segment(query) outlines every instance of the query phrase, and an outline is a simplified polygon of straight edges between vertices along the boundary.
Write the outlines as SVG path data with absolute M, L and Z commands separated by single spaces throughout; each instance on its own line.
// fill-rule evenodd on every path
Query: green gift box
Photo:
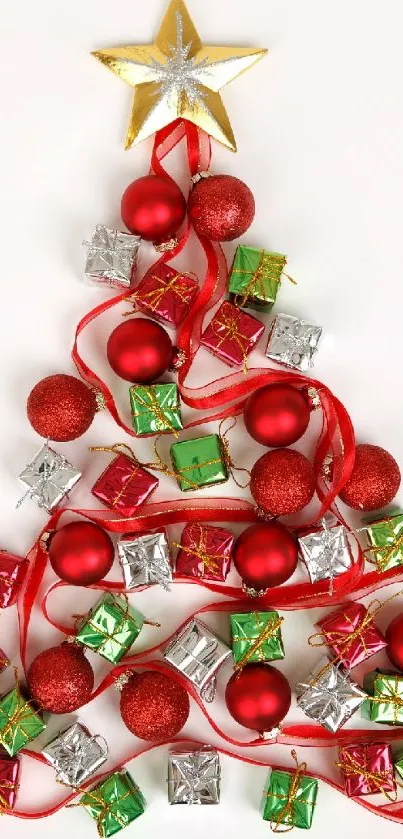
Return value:
M 124 598 L 108 593 L 102 597 L 86 617 L 76 637 L 77 642 L 97 652 L 104 658 L 113 663 L 119 662 L 130 648 L 142 629 L 144 618 L 142 614 L 128 604 Z
M 134 385 L 129 389 L 133 422 L 133 426 L 138 436 L 168 432 L 174 433 L 183 428 L 180 409 L 178 386 L 174 383 L 160 383 L 153 385 Z
M 273 770 L 270 775 L 265 789 L 263 803 L 263 819 L 271 822 L 273 830 L 277 830 L 280 824 L 290 828 L 297 827 L 307 829 L 311 827 L 317 797 L 318 787 L 318 780 L 302 774 L 301 769 L 297 763 L 297 771 L 293 773 L 281 770 Z M 302 768 L 307 767 L 303 763 Z
M 232 647 L 235 663 L 239 669 L 250 662 L 275 660 L 284 658 L 284 651 L 281 632 L 281 619 L 276 611 L 257 612 L 230 614 L 230 620 L 232 639 Z
M 100 837 L 110 837 L 128 825 L 145 811 L 145 799 L 128 772 L 115 772 L 99 785 L 84 794 L 80 800 L 80 805 L 83 805 L 97 823 L 98 833 Z
M 248 307 L 264 311 L 270 311 L 276 299 L 283 271 L 287 261 L 284 255 L 255 248 L 239 245 L 236 251 L 229 278 L 229 292 L 234 303 L 242 308 Z
M 394 760 L 394 766 L 395 772 L 403 781 L 403 751 L 400 751 L 395 755 Z
M 228 478 L 228 469 L 223 445 L 220 437 L 216 433 L 199 438 L 175 443 L 171 446 L 171 459 L 179 487 L 183 492 L 200 489 L 204 487 L 225 482 Z
M 20 688 L 17 683 L 15 688 L 0 699 L 0 743 L 7 752 L 12 757 L 38 736 L 45 730 L 46 725 L 40 714 L 35 708 L 30 700 L 26 699 L 21 692 Z
M 382 671 L 376 670 L 365 675 L 364 680 L 364 690 L 369 694 L 369 698 L 362 705 L 361 712 L 363 717 L 373 722 L 388 725 L 403 725 L 403 676 L 390 671 Z
M 370 547 L 365 551 L 368 560 L 377 565 L 378 570 L 382 572 L 403 564 L 403 512 L 397 511 L 390 516 L 364 522 L 364 528 Z

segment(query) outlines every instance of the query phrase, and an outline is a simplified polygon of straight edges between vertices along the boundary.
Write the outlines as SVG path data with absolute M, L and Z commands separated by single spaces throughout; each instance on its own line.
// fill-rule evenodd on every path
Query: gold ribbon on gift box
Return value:
M 247 371 L 247 360 L 249 339 L 240 331 L 240 322 L 243 316 L 242 312 L 237 307 L 233 307 L 232 304 L 224 304 L 221 312 L 218 317 L 213 318 L 210 325 L 218 340 L 216 347 L 208 347 L 214 355 L 218 355 L 221 347 L 225 341 L 233 341 L 240 350 L 242 358 L 243 371 L 245 375 Z
M 0 779 L 0 815 L 7 814 L 11 809 L 5 797 L 3 797 L 2 792 L 12 791 L 15 792 L 19 789 L 19 782 L 7 781 Z
M 74 787 L 59 781 L 63 785 L 75 790 L 76 793 L 87 797 L 91 801 L 81 801 L 76 803 L 68 804 L 65 808 L 72 808 L 94 804 L 96 806 L 102 808 L 96 817 L 96 823 L 99 837 L 104 837 L 103 823 L 107 815 L 111 813 L 121 828 L 127 827 L 127 821 L 121 818 L 119 814 L 113 811 L 113 808 L 118 805 L 124 800 L 136 792 L 137 788 L 135 790 L 129 789 L 117 800 L 108 802 L 102 795 L 100 789 L 95 789 L 90 791 L 81 787 Z
M 397 724 L 399 721 L 398 714 L 403 708 L 403 696 L 398 693 L 398 685 L 401 681 L 403 689 L 403 677 L 396 674 L 394 677 L 394 685 L 392 686 L 388 681 L 387 685 L 388 693 L 382 693 L 378 692 L 376 696 L 369 696 L 370 703 L 393 705 L 393 724 Z M 382 678 L 381 672 L 378 677 Z M 388 676 L 388 680 L 393 677 Z
M 277 618 L 271 618 L 261 631 L 257 638 L 246 637 L 242 636 L 233 636 L 233 641 L 246 641 L 251 643 L 250 649 L 246 650 L 242 657 L 234 666 L 235 671 L 240 671 L 250 660 L 255 653 L 258 652 L 260 656 L 260 660 L 264 660 L 263 653 L 261 647 L 267 641 L 275 637 L 283 622 L 283 618 L 278 616 Z M 254 612 L 255 621 L 259 630 L 260 630 L 260 620 L 258 612 Z
M 296 770 L 288 772 L 291 776 L 291 783 L 287 794 L 283 795 L 268 792 L 268 797 L 281 799 L 286 798 L 284 806 L 274 819 L 270 823 L 271 830 L 274 832 L 290 832 L 295 826 L 295 814 L 294 805 L 301 779 L 307 769 L 307 764 L 305 761 L 300 764 L 295 750 L 291 750 L 291 755 L 296 764 Z M 298 803 L 309 805 L 313 802 L 298 798 Z M 291 823 L 287 825 L 282 822 L 289 816 L 291 817 Z
M 334 764 L 343 772 L 346 777 L 363 776 L 367 782 L 372 781 L 377 788 L 377 790 L 385 795 L 389 801 L 394 802 L 397 800 L 397 788 L 392 792 L 384 789 L 385 781 L 390 780 L 390 774 L 385 770 L 378 772 L 373 772 L 368 769 L 368 763 L 367 744 L 363 744 L 362 747 L 364 751 L 364 766 L 361 766 L 353 757 L 350 753 L 341 749 L 339 755 L 339 761 Z M 393 768 L 392 770 L 392 781 L 393 779 Z
M 119 491 L 111 503 L 113 507 L 119 502 L 126 491 L 128 486 L 138 473 L 140 469 L 146 469 L 155 466 L 155 464 L 142 463 L 137 457 L 131 447 L 125 443 L 117 443 L 110 446 L 98 446 L 90 447 L 90 451 L 95 452 L 103 452 L 112 453 L 118 456 L 123 454 L 131 460 L 132 460 L 135 468 L 133 470 L 125 484 Z
M 6 724 L 0 731 L 2 740 L 13 734 L 14 729 L 19 728 L 23 736 L 26 736 L 21 724 L 20 723 L 26 714 L 27 707 L 31 709 L 33 713 L 37 714 L 37 706 L 33 700 L 29 700 L 22 696 L 18 679 L 18 669 L 14 666 L 14 678 L 15 682 L 13 690 L 15 690 L 17 695 L 17 705 L 11 716 L 6 713 L 2 707 L 1 712 L 8 717 Z
M 160 422 L 162 427 L 167 426 L 169 430 L 175 437 L 179 437 L 179 432 L 172 424 L 159 404 L 152 385 L 139 385 L 138 387 L 145 391 L 146 395 L 146 400 L 142 398 L 136 391 L 135 398 L 136 400 L 145 410 L 137 412 L 136 416 L 143 416 L 151 413 Z M 179 406 L 178 401 L 174 406 L 169 408 L 169 410 L 178 410 Z
M 389 545 L 379 546 L 374 545 L 369 547 L 364 550 L 364 554 L 369 562 L 377 566 L 377 570 L 382 573 L 385 570 L 392 555 L 395 551 L 399 551 L 403 546 L 403 531 L 400 536 L 396 537 L 390 520 L 386 520 L 382 523 L 387 525 L 390 529 L 392 542 Z M 375 554 L 382 554 L 381 558 L 376 557 L 369 557 L 368 554 Z M 372 524 L 376 524 L 379 522 L 375 522 Z
M 126 644 L 114 637 L 122 631 L 126 622 L 129 618 L 136 626 L 136 628 L 140 630 L 137 624 L 136 618 L 130 614 L 130 606 L 128 598 L 124 592 L 118 596 L 125 601 L 125 609 L 114 599 L 114 604 L 121 616 L 118 624 L 110 634 L 106 629 L 95 624 L 91 619 L 93 616 L 93 609 L 84 615 L 72 615 L 76 620 L 76 626 L 78 621 L 82 622 L 82 628 L 87 625 L 97 634 L 101 635 L 103 639 L 97 650 L 98 653 L 103 650 L 108 642 L 113 642 L 122 648 L 126 650 Z M 144 619 L 143 624 L 153 626 L 160 627 L 160 623 L 151 622 Z
M 283 275 L 296 286 L 296 281 L 283 271 L 287 261 L 284 255 L 272 253 L 262 250 L 257 268 L 254 272 L 239 268 L 233 269 L 231 273 L 247 276 L 251 275 L 247 284 L 241 295 L 235 295 L 238 305 L 244 307 L 250 297 L 259 297 L 265 300 L 266 296 L 265 280 L 278 283 L 279 284 Z M 238 302 L 239 298 L 242 299 Z
M 223 559 L 223 554 L 212 554 L 207 552 L 207 538 L 202 526 L 192 524 L 189 533 L 191 543 L 189 546 L 181 544 L 182 543 L 173 542 L 173 546 L 190 555 L 195 556 L 203 563 L 202 576 L 204 576 L 206 567 L 212 574 L 217 575 L 219 571 L 219 561 Z M 196 544 L 196 540 L 193 536 L 193 530 L 198 530 L 198 544 Z
M 185 304 L 188 304 L 191 299 L 193 293 L 193 289 L 189 288 L 186 283 L 186 278 L 197 280 L 197 276 L 192 272 L 184 272 L 180 273 L 176 273 L 171 279 L 167 280 L 154 274 L 150 277 L 159 284 L 156 288 L 142 294 L 135 290 L 132 296 L 128 298 L 128 302 L 133 303 L 134 306 L 140 302 L 155 312 L 159 306 L 165 294 L 171 291 Z M 126 312 L 123 316 L 131 315 L 133 312 Z

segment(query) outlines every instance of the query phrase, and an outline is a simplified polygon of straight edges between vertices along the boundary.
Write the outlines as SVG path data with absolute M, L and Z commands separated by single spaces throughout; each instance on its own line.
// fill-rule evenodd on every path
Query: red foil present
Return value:
M 391 748 L 389 744 L 378 742 L 344 746 L 339 751 L 339 760 L 337 764 L 342 774 L 347 795 L 352 796 L 366 795 L 378 793 L 396 793 L 396 786 Z M 395 796 L 386 795 L 391 800 L 395 800 Z
M 17 598 L 28 568 L 28 561 L 11 554 L 4 550 L 0 550 L 0 608 L 6 608 L 14 603 Z
M 15 757 L 11 758 L 0 754 L 0 815 L 6 811 L 13 809 L 16 799 L 18 787 L 18 782 L 20 767 L 19 759 Z
M 188 576 L 213 580 L 226 580 L 230 567 L 233 547 L 235 538 L 233 533 L 227 529 L 206 525 L 191 524 L 185 525 L 182 535 L 180 544 L 174 543 L 179 549 L 176 561 L 176 572 L 181 576 Z
M 323 618 L 317 625 L 320 629 L 325 643 L 331 648 L 340 662 L 348 669 L 356 666 L 387 646 L 385 639 L 374 623 L 373 614 L 360 603 L 351 603 Z
M 10 662 L 8 658 L 2 649 L 0 647 L 0 673 L 7 668 L 10 664 Z
M 264 331 L 264 326 L 260 321 L 226 300 L 217 311 L 201 338 L 201 344 L 207 348 L 215 355 L 230 366 L 237 366 L 242 365 L 245 371 L 247 364 L 247 357 L 257 343 Z
M 181 324 L 187 315 L 199 291 L 198 281 L 195 275 L 179 272 L 165 263 L 161 263 L 150 269 L 136 288 L 133 296 L 138 310 L 142 311 L 158 320 L 168 323 L 176 327 Z
M 92 494 L 108 507 L 127 516 L 134 515 L 138 507 L 146 501 L 159 485 L 159 480 L 128 455 L 119 453 L 97 480 L 92 489 Z

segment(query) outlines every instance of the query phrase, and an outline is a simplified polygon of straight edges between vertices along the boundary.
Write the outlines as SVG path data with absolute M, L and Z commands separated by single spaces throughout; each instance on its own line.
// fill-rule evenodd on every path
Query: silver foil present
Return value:
M 99 736 L 92 736 L 86 728 L 80 724 L 76 723 L 53 739 L 41 752 L 56 771 L 56 780 L 70 786 L 78 787 L 102 766 L 107 759 L 108 753 L 108 748 L 104 739 Z
M 87 249 L 87 258 L 85 268 L 85 275 L 88 282 L 93 285 L 99 285 L 126 290 L 130 289 L 133 275 L 135 270 L 139 245 L 141 241 L 140 237 L 129 233 L 108 228 L 102 225 L 97 225 L 90 242 L 83 242 Z
M 321 723 L 327 730 L 333 733 L 337 732 L 362 704 L 367 698 L 366 692 L 353 681 L 346 670 L 332 662 L 330 658 L 325 656 L 309 676 L 306 682 L 297 685 L 297 703 L 309 718 Z
M 201 805 L 218 804 L 220 800 L 220 762 L 219 755 L 216 750 L 208 747 L 204 747 L 194 751 L 181 751 L 173 752 L 169 755 L 168 770 L 168 799 L 170 804 L 196 804 Z
M 155 533 L 148 533 L 119 541 L 117 545 L 119 558 L 123 573 L 126 589 L 130 590 L 140 585 L 158 584 L 169 592 L 172 579 L 172 570 L 168 543 L 165 532 L 157 532 Z
M 326 579 L 330 579 L 330 590 L 332 590 L 332 583 L 334 578 L 344 573 L 351 567 L 353 559 L 346 529 L 342 525 L 329 528 L 323 519 L 322 523 L 323 527 L 319 531 L 313 532 L 299 538 L 299 546 L 302 559 L 307 569 L 311 582 L 316 582 Z
M 266 352 L 267 357 L 278 364 L 297 369 L 304 372 L 310 369 L 313 365 L 313 357 L 317 350 L 322 331 L 321 327 L 293 316 L 281 313 L 277 315 L 271 326 Z
M 168 662 L 185 675 L 193 684 L 206 701 L 213 701 L 216 688 L 215 674 L 224 661 L 231 655 L 231 648 L 211 632 L 207 626 L 197 619 L 191 619 L 171 641 L 164 651 L 164 656 Z
M 45 444 L 20 474 L 19 479 L 27 489 L 23 497 L 18 503 L 18 507 L 29 496 L 37 503 L 40 508 L 44 508 L 49 512 L 53 511 L 66 497 L 81 477 L 81 473 L 60 454 Z

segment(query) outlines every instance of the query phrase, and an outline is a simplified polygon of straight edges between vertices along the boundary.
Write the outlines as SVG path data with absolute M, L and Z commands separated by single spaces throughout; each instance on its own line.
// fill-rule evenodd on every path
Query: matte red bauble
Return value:
M 389 504 L 397 493 L 400 485 L 401 475 L 398 465 L 395 460 L 387 451 L 380 447 L 368 444 L 361 444 L 356 446 L 354 467 L 351 475 L 339 495 L 342 501 L 351 508 L 358 510 L 371 511 L 379 509 Z
M 123 721 L 127 727 L 135 736 L 145 740 L 164 740 L 174 737 L 183 727 L 187 720 L 190 708 L 188 694 L 181 686 L 167 675 L 154 671 L 145 671 L 133 674 L 122 690 L 120 706 L 120 710 Z
M 311 500 L 314 494 L 316 486 L 315 473 L 312 465 L 304 455 L 293 449 L 286 449 L 282 448 L 271 451 L 263 455 L 254 465 L 251 472 L 250 490 L 258 507 L 268 514 L 274 516 L 281 516 L 296 513 L 305 507 Z
M 97 409 L 95 393 L 79 379 L 73 376 L 64 374 L 56 374 L 47 377 L 36 384 L 29 395 L 27 402 L 27 413 L 29 421 L 37 433 L 42 437 L 61 442 L 74 440 L 84 434 L 91 425 Z
M 64 581 L 76 586 L 88 586 L 102 580 L 107 574 L 111 568 L 114 560 L 114 546 L 108 534 L 99 526 L 90 522 L 79 521 L 70 523 L 57 530 L 51 537 L 48 552 L 51 565 L 56 574 Z
M 229 241 L 239 237 L 251 226 L 255 213 L 255 204 L 253 194 L 246 184 L 237 178 L 229 175 L 215 175 L 205 178 L 201 178 L 190 194 L 188 202 L 188 214 L 196 232 L 200 235 L 214 241 Z
M 257 592 L 263 591 L 270 587 L 280 585 L 290 578 L 296 569 L 298 557 L 298 550 L 297 541 L 289 531 L 279 522 L 271 522 L 254 524 L 245 529 L 237 539 L 234 550 L 234 564 L 246 587 Z
M 134 181 L 128 186 L 123 195 L 121 205 L 121 213 L 124 224 L 133 233 L 145 240 L 156 242 L 168 239 L 178 231 L 186 215 L 186 202 L 183 194 L 175 182 L 170 179 L 154 175 L 147 175 Z
M 115 373 L 123 379 L 135 383 L 149 383 L 158 378 L 170 367 L 173 356 L 173 346 L 169 336 L 162 326 L 151 320 L 144 318 L 132 318 L 117 326 L 110 336 L 107 345 L 107 355 L 109 363 Z
M 73 712 L 89 701 L 94 685 L 94 673 L 84 654 L 84 650 L 73 644 L 64 643 L 59 646 L 53 647 L 42 652 L 34 659 L 28 671 L 27 680 L 30 693 L 43 710 L 56 714 L 61 714 Z
M 263 445 L 271 447 L 279 447 L 288 446 L 300 439 L 307 429 L 310 418 L 310 408 L 308 400 L 304 395 L 302 391 L 288 384 L 272 384 L 259 389 L 249 397 L 244 409 L 244 421 L 247 429 L 252 438 Z
M 291 701 L 291 690 L 288 682 L 284 675 L 270 664 L 264 663 L 252 663 L 245 666 L 240 673 L 234 673 L 227 685 L 225 698 L 228 709 L 232 717 L 241 725 L 260 732 L 267 732 L 279 725 L 286 715 L 290 707 Z
M 385 637 L 387 644 L 386 652 L 390 660 L 395 667 L 401 671 L 403 671 L 403 614 L 399 614 L 393 619 L 386 630 Z

